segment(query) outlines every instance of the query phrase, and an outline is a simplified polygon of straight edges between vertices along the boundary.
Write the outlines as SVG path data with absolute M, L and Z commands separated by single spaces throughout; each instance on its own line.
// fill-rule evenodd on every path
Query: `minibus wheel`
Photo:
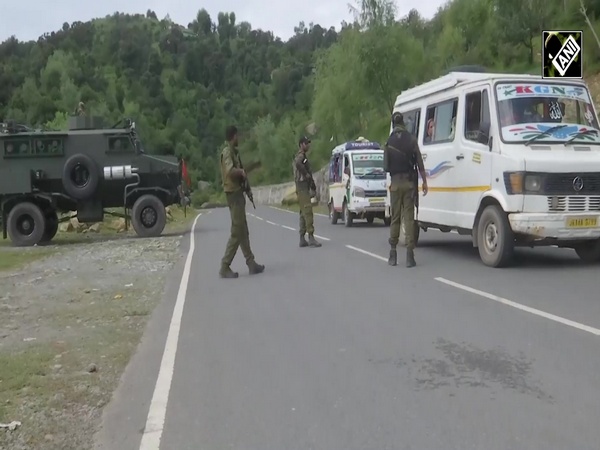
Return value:
M 488 266 L 497 268 L 506 266 L 512 258 L 514 251 L 514 236 L 506 215 L 502 209 L 497 205 L 490 205 L 485 208 L 480 217 L 477 229 L 477 240 L 480 257 L 483 263 Z
M 591 241 L 586 241 L 574 247 L 574 249 L 578 256 L 581 260 L 587 263 L 594 263 L 600 261 L 600 240 L 595 240 Z
M 331 224 L 336 225 L 339 218 L 339 212 L 334 210 L 334 204 L 332 199 L 329 204 L 329 217 Z
M 342 209 L 344 224 L 347 227 L 351 227 L 353 224 L 353 218 L 352 213 L 348 210 L 347 203 L 344 201 Z

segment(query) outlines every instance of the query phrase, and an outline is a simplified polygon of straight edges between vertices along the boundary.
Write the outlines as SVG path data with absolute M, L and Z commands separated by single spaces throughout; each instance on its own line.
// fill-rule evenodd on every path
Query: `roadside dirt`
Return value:
M 20 422 L 20 426 L 11 431 L 0 430 L 0 450 L 83 450 L 93 447 L 92 437 L 100 420 L 102 407 L 108 402 L 121 374 L 140 340 L 146 321 L 163 294 L 166 278 L 174 264 L 181 257 L 180 244 L 183 230 L 189 228 L 189 219 L 162 237 L 149 239 L 132 238 L 128 234 L 87 236 L 79 242 L 76 237 L 57 241 L 55 245 L 28 249 L 0 248 L 0 258 L 10 252 L 46 252 L 42 258 L 18 269 L 0 271 L 0 423 Z

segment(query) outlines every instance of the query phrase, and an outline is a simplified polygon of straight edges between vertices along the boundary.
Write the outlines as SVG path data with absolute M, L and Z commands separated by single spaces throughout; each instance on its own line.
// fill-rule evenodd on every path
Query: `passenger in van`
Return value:
M 427 121 L 426 128 L 426 135 L 424 141 L 425 142 L 431 142 L 433 139 L 435 125 L 434 124 L 434 119 L 432 118 Z

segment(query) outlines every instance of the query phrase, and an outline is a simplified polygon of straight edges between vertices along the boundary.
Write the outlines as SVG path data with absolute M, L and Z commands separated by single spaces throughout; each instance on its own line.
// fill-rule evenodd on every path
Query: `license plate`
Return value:
M 598 217 L 578 217 L 576 218 L 571 218 L 567 219 L 567 228 L 593 228 L 598 227 Z
M 385 206 L 385 204 L 383 203 L 377 203 L 373 204 L 368 205 L 372 208 L 380 208 Z
M 372 198 L 368 200 L 370 201 L 368 202 L 373 203 L 379 203 L 384 202 L 384 198 Z

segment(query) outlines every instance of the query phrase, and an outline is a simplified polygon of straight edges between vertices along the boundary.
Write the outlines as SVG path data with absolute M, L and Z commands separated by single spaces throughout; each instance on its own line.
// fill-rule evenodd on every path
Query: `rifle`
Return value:
M 245 172 L 246 174 L 242 183 L 242 189 L 252 204 L 255 210 L 256 208 L 252 191 L 249 183 L 248 176 L 249 171 L 251 171 L 261 166 L 261 161 L 256 161 L 258 162 L 251 163 L 249 170 Z M 238 154 L 238 158 L 240 163 L 240 169 L 244 169 L 240 156 Z

